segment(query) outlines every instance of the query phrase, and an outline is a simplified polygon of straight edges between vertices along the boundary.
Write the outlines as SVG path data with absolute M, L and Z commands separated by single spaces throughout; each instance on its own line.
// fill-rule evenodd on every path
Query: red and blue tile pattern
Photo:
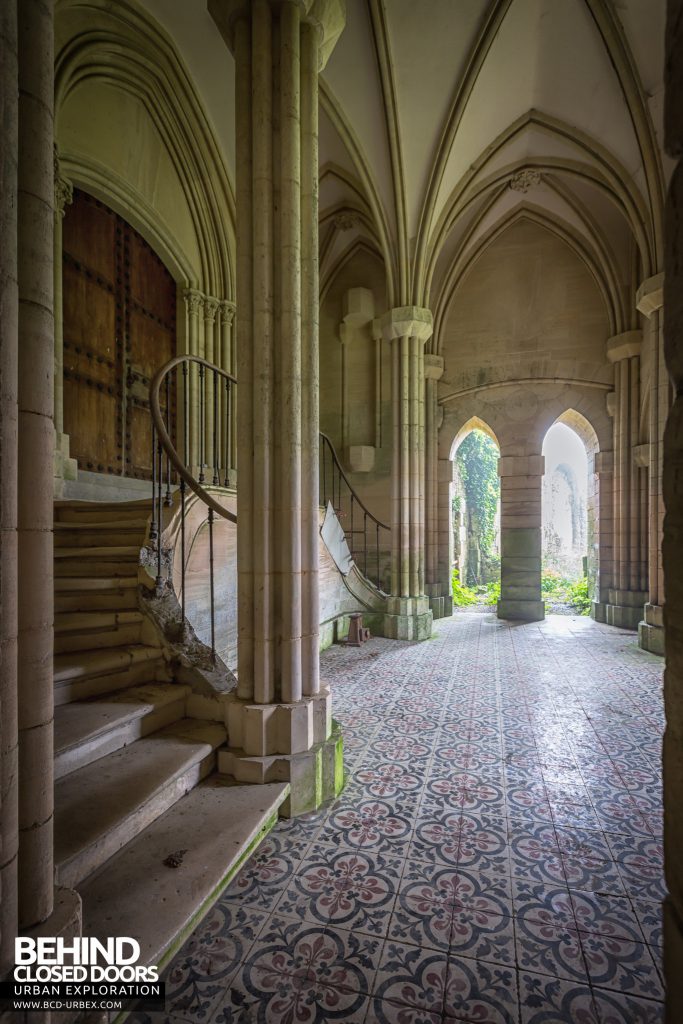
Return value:
M 355 1024 L 657 1024 L 663 1020 L 661 961 L 663 877 L 660 748 L 663 725 L 660 660 L 637 649 L 634 636 L 581 618 L 555 616 L 540 624 L 511 626 L 484 612 L 437 622 L 433 640 L 418 645 L 375 639 L 360 649 L 336 647 L 322 655 L 323 675 L 333 687 L 335 714 L 343 723 L 348 784 L 336 803 L 304 818 L 278 824 L 183 947 L 166 972 L 168 1011 L 151 1017 L 177 1024 L 324 1024 L 340 1020 Z

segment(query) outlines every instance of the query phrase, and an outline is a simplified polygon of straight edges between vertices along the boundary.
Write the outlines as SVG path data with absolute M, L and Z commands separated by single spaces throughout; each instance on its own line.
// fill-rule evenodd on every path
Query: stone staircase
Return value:
M 273 823 L 289 789 L 288 785 L 244 786 L 216 773 L 217 749 L 226 743 L 226 730 L 221 722 L 196 720 L 187 715 L 190 687 L 175 683 L 156 632 L 138 604 L 138 571 L 141 548 L 145 545 L 151 502 L 125 503 L 55 502 L 55 875 L 57 884 L 77 889 L 83 898 L 83 934 L 100 938 L 121 935 L 139 938 L 147 963 L 162 964 L 172 955 L 190 926 Z M 163 861 L 183 850 L 179 867 L 170 869 Z M 148 914 L 157 897 L 164 902 L 159 914 Z

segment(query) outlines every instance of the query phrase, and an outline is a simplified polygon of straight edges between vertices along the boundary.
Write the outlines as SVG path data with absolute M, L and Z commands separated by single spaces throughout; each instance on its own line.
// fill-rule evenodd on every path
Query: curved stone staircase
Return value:
M 221 722 L 196 720 L 188 715 L 189 687 L 175 682 L 153 623 L 146 618 L 138 598 L 138 567 L 147 532 L 152 502 L 126 503 L 55 502 L 55 882 L 78 890 L 83 900 L 83 935 L 99 937 L 132 936 L 140 942 L 145 963 L 163 965 L 256 843 L 273 824 L 290 788 L 284 784 L 257 786 L 237 785 L 229 777 L 216 774 L 217 750 L 226 743 L 226 730 Z M 153 903 L 158 913 L 148 914 Z

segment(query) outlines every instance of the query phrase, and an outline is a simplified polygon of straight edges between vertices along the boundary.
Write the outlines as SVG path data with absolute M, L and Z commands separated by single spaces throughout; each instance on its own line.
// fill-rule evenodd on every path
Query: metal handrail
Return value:
M 360 507 L 363 512 L 381 529 L 390 530 L 389 526 L 381 521 L 371 512 L 370 512 L 349 481 L 344 471 L 334 446 L 329 436 L 321 431 L 320 438 L 325 442 L 329 449 L 333 459 L 334 464 L 346 485 L 353 496 L 354 500 Z
M 183 463 L 167 430 L 164 421 L 159 399 L 162 382 L 175 367 L 184 363 L 194 363 L 209 369 L 234 385 L 238 384 L 235 377 L 201 357 L 186 354 L 175 357 L 169 361 L 155 374 L 150 386 L 150 404 L 152 417 L 159 442 L 180 478 L 197 494 L 205 504 L 217 514 L 230 521 L 236 523 L 238 517 L 214 498 L 194 477 Z
M 213 487 L 220 486 L 222 476 L 226 487 L 233 467 L 235 377 L 202 357 L 184 353 L 168 361 L 154 376 L 150 385 L 150 407 L 152 419 L 152 467 L 153 509 L 149 535 L 156 552 L 156 583 L 160 593 L 172 578 L 172 566 L 164 567 L 164 552 L 162 548 L 163 506 L 172 506 L 171 486 L 173 471 L 177 474 L 180 493 L 181 580 L 179 593 L 181 620 L 185 623 L 186 587 L 186 488 L 192 490 L 208 510 L 211 653 L 216 658 L 215 613 L 214 515 L 237 524 L 237 515 L 206 489 L 205 470 L 210 478 L 213 465 Z M 381 589 L 381 562 L 380 531 L 391 529 L 375 516 L 358 496 L 345 473 L 333 444 L 326 434 L 320 433 L 321 472 L 319 503 L 326 506 L 328 497 L 327 476 L 330 469 L 332 503 L 346 537 L 352 557 L 365 577 Z M 184 460 L 180 455 L 173 440 L 172 371 L 181 365 L 182 375 Z M 197 367 L 197 406 L 192 404 L 195 377 L 189 371 L 193 365 Z M 192 473 L 188 465 L 199 465 L 199 480 Z M 191 441 L 195 448 L 190 452 L 190 423 L 196 425 Z M 219 437 L 219 419 L 224 433 Z M 165 399 L 165 411 L 161 406 L 162 394 Z M 354 520 L 363 524 L 354 529 Z M 343 523 L 348 518 L 348 529 Z

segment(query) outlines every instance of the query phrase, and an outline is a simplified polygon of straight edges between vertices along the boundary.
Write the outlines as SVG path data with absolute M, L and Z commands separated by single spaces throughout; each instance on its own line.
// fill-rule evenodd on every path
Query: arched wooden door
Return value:
M 165 266 L 144 240 L 126 221 L 98 200 L 76 189 L 73 204 L 66 208 L 63 233 L 64 430 L 70 436 L 70 450 L 80 469 L 147 479 L 151 478 L 151 426 L 148 395 L 149 383 L 155 371 L 176 353 L 176 284 Z M 175 419 L 174 396 L 171 400 L 171 428 Z

